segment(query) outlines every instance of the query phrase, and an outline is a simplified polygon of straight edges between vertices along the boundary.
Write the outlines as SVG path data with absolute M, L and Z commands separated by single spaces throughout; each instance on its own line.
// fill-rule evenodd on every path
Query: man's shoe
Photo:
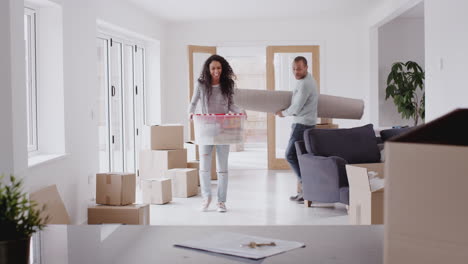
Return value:
M 295 196 L 291 196 L 289 199 L 292 201 L 296 201 L 301 198 L 302 198 L 302 194 L 298 194 Z
M 295 201 L 299 204 L 303 204 L 304 203 L 304 199 L 302 196 Z
M 298 194 L 294 196 L 290 196 L 289 198 L 291 201 L 295 201 L 299 198 L 299 194 Z

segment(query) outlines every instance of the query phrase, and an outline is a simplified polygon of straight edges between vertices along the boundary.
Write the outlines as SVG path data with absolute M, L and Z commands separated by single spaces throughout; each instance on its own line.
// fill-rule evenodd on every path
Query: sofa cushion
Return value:
M 397 128 L 381 130 L 380 133 L 381 138 L 383 142 L 384 142 L 395 136 L 396 136 L 410 130 L 412 128 L 408 127 L 404 127 L 400 128 Z
M 304 139 L 307 152 L 319 156 L 326 156 L 324 157 L 337 156 L 343 158 L 350 164 L 363 163 L 369 163 L 380 162 L 380 152 L 377 143 L 377 141 L 372 123 L 364 126 L 360 127 L 345 129 L 318 129 L 314 128 L 306 130 L 304 133 Z

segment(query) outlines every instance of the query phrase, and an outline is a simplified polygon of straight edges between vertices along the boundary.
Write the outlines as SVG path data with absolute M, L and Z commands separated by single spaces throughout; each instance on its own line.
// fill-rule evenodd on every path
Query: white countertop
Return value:
M 51 225 L 41 232 L 41 247 L 42 263 L 53 264 L 71 264 L 94 263 L 104 264 L 137 263 L 141 264 L 150 263 L 243 263 L 280 263 L 285 264 L 302 263 L 335 264 L 339 263 L 348 264 L 376 264 L 383 263 L 383 226 L 129 226 L 121 225 L 69 226 Z M 257 261 L 248 259 L 189 249 L 174 247 L 174 243 L 182 242 L 223 231 L 236 232 L 251 235 L 268 237 L 305 243 L 306 247 L 297 249 Z

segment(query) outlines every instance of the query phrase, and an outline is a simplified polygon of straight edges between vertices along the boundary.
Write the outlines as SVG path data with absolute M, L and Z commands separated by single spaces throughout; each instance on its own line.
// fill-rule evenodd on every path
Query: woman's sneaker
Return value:
M 218 206 L 217 210 L 218 212 L 222 212 L 223 213 L 227 211 L 226 206 L 224 202 L 220 202 L 216 205 Z
M 208 211 L 208 208 L 211 202 L 211 197 L 206 198 L 208 199 L 204 199 L 201 207 L 201 211 L 204 212 Z

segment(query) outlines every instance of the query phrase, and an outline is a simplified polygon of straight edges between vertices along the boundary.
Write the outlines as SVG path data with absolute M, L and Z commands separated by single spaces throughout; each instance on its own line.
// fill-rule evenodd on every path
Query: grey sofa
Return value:
M 313 202 L 332 203 L 338 202 L 345 204 L 349 204 L 349 186 L 345 168 L 345 164 L 374 163 L 380 162 L 380 152 L 377 144 L 377 140 L 372 123 L 361 127 L 346 129 L 309 129 L 304 132 L 304 141 L 298 141 L 295 143 L 301 172 L 303 193 L 304 200 Z

